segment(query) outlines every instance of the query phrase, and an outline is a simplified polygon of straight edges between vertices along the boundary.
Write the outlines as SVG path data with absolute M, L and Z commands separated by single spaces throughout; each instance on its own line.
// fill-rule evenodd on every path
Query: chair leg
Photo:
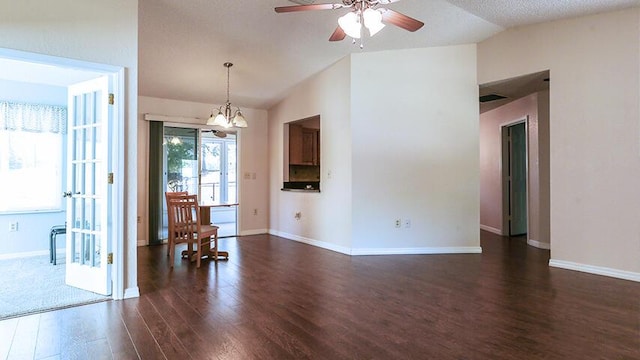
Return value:
M 174 263 L 175 247 L 172 245 L 171 244 L 168 250 L 169 250 L 169 255 L 168 253 L 170 263 L 170 267 L 172 268 L 174 267 Z
M 197 268 L 200 268 L 201 264 L 202 250 L 202 239 L 197 239 L 197 243 L 196 244 L 197 248 L 196 253 L 196 260 Z M 190 243 L 189 246 L 191 246 Z
M 52 246 L 51 248 L 53 261 L 53 265 L 57 265 L 57 246 L 56 241 L 57 235 L 58 234 L 54 233 L 52 239 Z
M 217 261 L 218 259 L 218 239 L 217 230 L 214 234 L 213 239 L 213 250 L 214 260 Z

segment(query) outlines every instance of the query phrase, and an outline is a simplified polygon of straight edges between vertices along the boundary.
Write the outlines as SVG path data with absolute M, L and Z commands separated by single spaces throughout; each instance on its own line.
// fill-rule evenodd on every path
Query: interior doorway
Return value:
M 528 181 L 527 118 L 502 126 L 503 190 L 503 223 L 508 232 L 507 235 L 513 236 L 528 234 Z
M 0 224 L 8 221 L 15 225 L 10 234 L 2 234 L 3 245 L 0 249 L 0 258 L 9 261 L 42 265 L 36 275 L 14 287 L 2 283 L 5 295 L 20 294 L 25 289 L 37 288 L 28 292 L 29 300 L 11 301 L 13 314 L 21 314 L 77 305 L 87 301 L 87 297 L 67 295 L 69 284 L 92 292 L 73 289 L 77 294 L 107 294 L 97 299 L 123 298 L 122 228 L 124 211 L 121 198 L 124 179 L 108 180 L 108 173 L 122 173 L 123 155 L 119 147 L 123 138 L 124 68 L 1 48 L 0 50 L 0 94 L 5 106 L 4 120 L 13 123 L 10 127 L 3 126 L 8 140 L 4 144 L 19 143 L 30 149 L 28 154 L 13 148 L 3 152 L 13 157 L 8 161 L 0 160 L 3 178 L 17 184 L 12 190 L 19 196 L 26 189 L 43 188 L 42 183 L 57 184 L 43 198 L 54 198 L 58 200 L 42 207 L 35 203 L 27 209 L 6 209 L 0 213 Z M 46 110 L 50 107 L 64 108 L 64 125 L 49 127 L 45 131 L 34 125 L 46 120 L 37 113 L 28 124 L 12 114 L 16 111 Z M 90 98 L 96 100 L 91 108 L 70 106 L 68 102 L 73 98 L 71 89 L 78 84 L 98 79 L 104 80 L 105 85 L 100 91 L 82 95 L 83 103 Z M 98 121 L 88 124 L 65 121 L 75 110 L 82 109 L 85 114 L 96 115 L 101 105 L 110 119 L 102 118 L 109 127 L 103 129 Z M 66 227 L 66 236 L 58 236 L 57 242 L 51 244 L 49 235 L 52 227 L 70 223 L 65 215 L 73 215 L 73 224 Z M 49 162 L 40 160 L 47 156 L 57 156 L 61 165 L 58 171 L 38 174 L 40 168 L 48 169 Z M 69 275 L 87 274 L 86 268 L 100 269 L 99 277 L 86 282 L 86 277 L 74 277 L 75 281 L 69 281 Z M 60 141 L 52 146 L 34 138 L 42 134 L 60 134 Z M 72 163 L 78 165 L 72 170 L 67 156 L 73 152 L 83 154 L 83 160 Z M 71 142 L 67 138 L 71 128 L 81 128 L 82 136 L 74 136 Z M 68 180 L 82 179 L 83 186 L 68 187 Z M 97 192 L 98 184 L 107 184 L 108 191 Z M 16 181 L 21 173 L 30 175 L 27 181 Z M 86 256 L 92 259 L 91 266 L 81 260 Z M 97 283 L 104 285 L 99 292 L 92 286 Z M 63 192 L 74 200 L 63 201 Z M 35 134 L 26 139 L 23 134 Z M 108 105 L 109 93 L 113 101 Z M 80 204 L 79 198 L 87 200 Z M 107 257 L 116 259 L 111 263 Z

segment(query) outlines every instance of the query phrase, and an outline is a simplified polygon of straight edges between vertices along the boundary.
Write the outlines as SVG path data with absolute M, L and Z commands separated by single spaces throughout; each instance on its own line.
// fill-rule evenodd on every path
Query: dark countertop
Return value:
M 320 192 L 320 185 L 319 181 L 295 181 L 291 182 L 284 182 L 281 190 L 286 191 L 312 192 Z

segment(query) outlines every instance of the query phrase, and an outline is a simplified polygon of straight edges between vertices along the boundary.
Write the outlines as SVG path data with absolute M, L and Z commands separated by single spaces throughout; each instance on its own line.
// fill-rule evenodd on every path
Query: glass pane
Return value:
M 167 191 L 187 191 L 192 194 L 196 194 L 197 190 L 198 171 L 197 154 L 197 129 L 177 128 L 166 127 L 165 132 L 167 159 L 167 166 L 166 170 L 167 178 Z
M 93 148 L 94 148 L 93 141 L 93 128 L 86 128 L 88 129 L 83 129 L 84 136 L 85 158 L 89 160 L 93 159 L 94 155 Z
M 98 267 L 102 266 L 101 265 L 101 256 L 100 258 L 101 253 L 101 249 L 100 236 L 98 235 L 94 235 L 93 238 L 94 249 L 93 251 L 94 257 L 93 266 Z
M 237 203 L 237 185 L 236 162 L 236 146 L 235 142 L 233 143 L 227 143 L 227 178 L 228 184 L 227 199 L 226 199 L 228 203 Z
M 100 231 L 101 227 L 101 221 L 102 211 L 101 204 L 100 200 L 94 200 L 94 220 L 93 218 L 94 223 L 94 227 L 95 231 Z
M 73 125 L 76 126 L 80 126 L 81 124 L 82 116 L 82 112 L 83 98 L 80 96 L 75 96 L 74 99 L 74 114 Z
M 205 138 L 203 141 L 203 158 L 201 178 L 201 198 L 202 202 L 213 202 L 220 201 L 221 162 L 221 143 Z
M 83 125 L 86 125 L 91 124 L 94 122 L 95 114 L 94 104 L 95 102 L 94 93 L 84 94 L 85 100 L 85 104 L 83 117 L 84 117 Z
M 98 172 L 100 168 L 100 162 L 96 162 L 98 163 L 93 164 L 94 182 L 93 187 L 95 190 L 94 194 L 98 194 L 99 195 L 102 190 L 104 185 L 103 185 L 106 180 L 105 177 L 108 175 L 103 173 L 101 177 L 98 173 Z
M 82 254 L 83 256 L 81 264 L 91 264 L 91 254 L 92 256 L 91 248 L 92 250 L 91 241 L 91 235 L 86 233 L 82 235 L 84 240 L 82 246 Z
M 83 227 L 84 219 L 81 217 L 84 215 L 84 211 L 83 200 L 80 198 L 73 198 L 74 210 L 74 226 L 72 226 L 76 229 L 82 229 Z
M 82 159 L 83 157 L 83 148 L 84 142 L 83 135 L 84 133 L 82 129 L 78 129 L 74 130 L 75 134 L 74 141 L 74 151 L 73 158 L 76 159 Z
M 74 223 L 69 225 L 74 228 L 78 228 L 77 227 L 75 223 L 78 216 L 77 213 L 77 208 L 76 204 L 78 199 L 76 198 L 72 198 L 71 201 L 71 208 L 67 210 L 71 212 L 71 219 L 74 219 Z
M 91 123 L 95 125 L 95 124 L 99 124 L 101 122 L 101 118 L 103 104 L 100 100 L 102 96 L 102 93 L 103 92 L 99 91 L 93 94 L 94 98 L 93 104 L 95 104 L 95 109 L 93 109 L 92 121 Z
M 72 262 L 77 263 L 79 263 L 81 259 L 80 256 L 82 248 L 82 236 L 84 235 L 76 232 L 73 232 L 72 247 L 73 247 L 72 252 Z
M 95 159 L 99 160 L 103 158 L 104 154 L 102 154 L 101 133 L 101 128 L 99 127 L 95 127 L 94 130 L 94 147 Z
M 83 193 L 87 195 L 92 195 L 94 194 L 93 187 L 93 179 L 95 171 L 95 164 L 89 163 L 82 165 L 86 169 L 85 173 L 84 182 L 84 191 Z
M 85 199 L 84 202 L 85 203 L 84 210 L 84 220 L 83 229 L 88 230 L 92 230 L 93 222 L 92 223 L 93 216 L 92 212 L 93 208 L 92 204 L 93 200 L 91 199 Z

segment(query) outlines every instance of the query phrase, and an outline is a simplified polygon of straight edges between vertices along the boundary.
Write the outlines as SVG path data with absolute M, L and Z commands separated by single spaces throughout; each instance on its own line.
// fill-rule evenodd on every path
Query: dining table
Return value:
M 199 205 L 200 213 L 200 225 L 216 225 L 211 222 L 211 208 L 218 208 L 238 206 L 238 203 L 227 203 L 211 202 L 207 202 Z M 229 255 L 228 251 L 215 250 L 211 249 L 212 255 L 217 259 L 221 258 L 228 259 Z M 217 250 L 217 242 L 216 244 L 216 248 Z

